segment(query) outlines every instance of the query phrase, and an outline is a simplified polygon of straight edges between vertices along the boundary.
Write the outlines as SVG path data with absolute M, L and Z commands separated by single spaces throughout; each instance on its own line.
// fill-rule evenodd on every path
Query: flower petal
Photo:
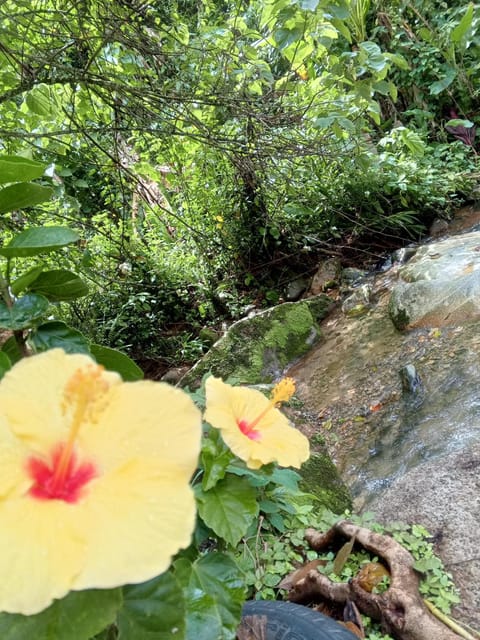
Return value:
M 48 451 L 52 446 L 65 438 L 70 426 L 63 413 L 62 408 L 66 384 L 76 371 L 80 368 L 92 365 L 92 359 L 82 354 L 66 354 L 62 349 L 53 349 L 41 354 L 21 360 L 5 374 L 0 385 L 0 411 L 7 421 L 12 432 L 33 450 Z M 121 379 L 117 374 L 104 371 L 102 375 L 112 384 L 121 384 Z
M 165 571 L 169 566 L 173 555 L 180 549 L 189 546 L 195 522 L 196 506 L 193 493 L 184 472 L 166 462 L 162 464 L 138 459 L 94 482 L 90 495 L 76 510 L 78 528 L 89 541 L 84 566 L 75 581 L 73 589 L 84 589 L 94 587 L 107 588 L 129 583 L 143 582 Z
M 250 438 L 239 429 L 239 421 L 253 422 L 272 404 L 257 390 L 228 385 L 218 378 L 211 377 L 206 380 L 206 404 L 205 419 L 214 427 L 220 429 L 225 442 L 238 457 L 244 460 L 249 468 L 256 469 L 263 465 L 275 461 L 282 466 L 300 467 L 309 456 L 309 441 L 303 434 L 291 426 L 288 420 L 279 410 L 272 407 L 255 425 L 255 429 L 259 434 L 259 438 Z
M 60 501 L 46 501 L 38 502 L 25 497 L 5 501 L 0 510 L 0 547 L 3 551 L 0 555 L 0 611 L 29 615 L 37 613 L 50 605 L 53 599 L 63 597 L 72 587 L 73 581 L 81 569 L 85 552 L 85 542 L 77 535 L 69 517 L 69 506 Z
M 196 467 L 200 449 L 201 427 L 201 414 L 190 398 L 183 392 L 165 383 L 146 381 L 123 383 L 107 392 L 106 406 L 99 415 L 96 423 L 89 422 L 79 431 L 78 441 L 81 448 L 88 455 L 94 455 L 104 472 L 112 469 L 128 460 L 140 457 L 157 458 L 161 467 L 166 461 L 183 469 L 188 482 Z

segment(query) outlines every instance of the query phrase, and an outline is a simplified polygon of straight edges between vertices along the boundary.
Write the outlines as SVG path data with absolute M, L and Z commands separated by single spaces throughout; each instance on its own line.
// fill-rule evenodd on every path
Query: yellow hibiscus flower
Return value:
M 0 384 L 0 601 L 0 611 L 35 614 L 71 590 L 106 588 L 145 581 L 166 571 L 175 552 L 189 545 L 195 521 L 195 501 L 189 482 L 197 464 L 201 432 L 200 412 L 186 394 L 166 384 L 144 381 L 124 383 L 117 374 L 106 371 L 85 355 L 69 355 L 58 348 L 20 361 L 4 377 Z
M 275 461 L 284 466 L 300 467 L 309 456 L 309 443 L 307 438 L 290 424 L 287 418 L 276 408 L 277 404 L 289 400 L 296 388 L 293 379 L 285 378 L 274 389 L 270 401 L 261 392 L 248 388 L 231 386 L 212 376 L 206 380 L 206 403 L 205 420 L 220 431 L 225 442 L 234 453 L 252 469 L 258 469 L 263 465 Z

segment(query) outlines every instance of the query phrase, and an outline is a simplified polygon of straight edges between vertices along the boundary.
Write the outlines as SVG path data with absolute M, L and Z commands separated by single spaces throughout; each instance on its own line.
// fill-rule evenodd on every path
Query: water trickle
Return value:
M 386 276 L 378 276 L 385 279 L 376 285 L 378 296 L 377 305 L 368 316 L 360 318 L 344 318 L 340 312 L 333 314 L 323 325 L 325 339 L 288 373 L 298 380 L 298 393 L 308 408 L 318 414 L 318 432 L 325 437 L 332 456 L 359 505 L 365 505 L 396 478 L 425 461 L 463 448 L 480 440 L 480 325 L 434 329 L 416 329 L 401 334 L 393 327 L 387 312 L 388 291 L 385 287 Z

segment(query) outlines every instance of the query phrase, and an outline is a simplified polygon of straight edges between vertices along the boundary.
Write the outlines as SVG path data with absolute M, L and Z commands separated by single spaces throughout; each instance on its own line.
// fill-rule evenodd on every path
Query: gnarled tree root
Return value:
M 425 605 L 419 591 L 419 577 L 413 568 L 414 560 L 408 551 L 389 536 L 379 534 L 345 521 L 340 521 L 324 534 L 312 529 L 306 531 L 305 537 L 312 549 L 323 550 L 336 542 L 355 537 L 357 543 L 383 560 L 388 567 L 391 575 L 389 588 L 382 594 L 371 593 L 363 589 L 355 578 L 346 583 L 334 583 L 314 568 L 293 584 L 287 598 L 294 602 L 305 603 L 319 598 L 339 604 L 353 601 L 361 612 L 380 622 L 385 631 L 399 640 L 457 640 L 461 638 L 431 614 Z

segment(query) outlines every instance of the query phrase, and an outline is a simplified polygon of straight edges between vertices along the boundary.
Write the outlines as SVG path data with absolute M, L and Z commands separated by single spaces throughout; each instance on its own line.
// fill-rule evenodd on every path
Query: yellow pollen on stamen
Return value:
M 274 387 L 271 394 L 271 398 L 268 405 L 265 408 L 253 421 L 248 423 L 248 427 L 249 431 L 253 430 L 256 426 L 270 410 L 283 402 L 288 402 L 295 392 L 295 382 L 293 378 L 288 377 L 283 379 L 278 383 Z
M 54 488 L 61 486 L 65 479 L 73 452 L 76 439 L 83 423 L 88 419 L 92 419 L 95 410 L 98 406 L 98 401 L 108 390 L 109 384 L 102 376 L 104 369 L 101 365 L 90 365 L 84 368 L 78 368 L 65 385 L 63 408 L 65 413 L 68 407 L 74 407 L 73 415 L 68 437 L 55 470 L 52 482 Z

